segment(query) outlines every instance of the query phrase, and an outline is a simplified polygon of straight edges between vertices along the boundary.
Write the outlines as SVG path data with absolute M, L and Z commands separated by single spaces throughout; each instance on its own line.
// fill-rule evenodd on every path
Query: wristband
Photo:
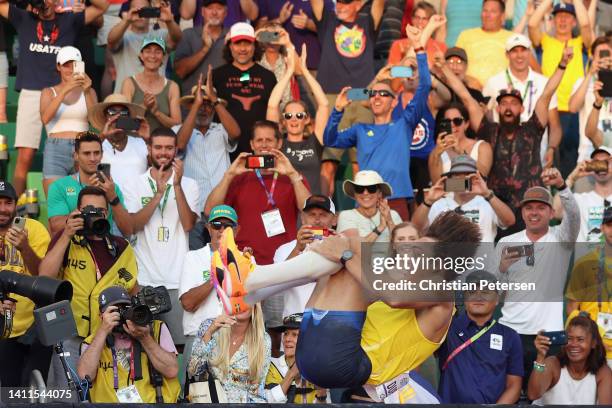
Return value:
M 432 204 L 426 203 L 428 202 L 424 199 L 423 203 L 426 207 L 431 208 L 432 206 Z
M 495 197 L 495 195 L 493 191 L 490 191 L 490 192 L 485 199 L 488 203 L 489 202 Z
M 120 200 L 118 196 L 116 196 L 113 200 L 109 201 L 109 205 L 114 206 L 118 205 L 120 202 Z
M 378 230 L 378 227 L 374 227 L 372 231 L 373 232 L 378 236 L 379 236 L 383 233 Z
M 212 106 L 215 107 L 220 104 L 220 103 L 219 99 L 216 99 L 213 103 L 212 101 Z
M 558 66 L 558 69 L 564 70 L 568 67 L 566 65 L 562 65 L 561 62 Z
M 561 185 L 558 189 L 558 191 L 560 191 L 564 190 L 568 187 L 565 181 L 564 181 L 562 185 L 562 187 Z
M 595 101 L 592 106 L 594 109 L 599 110 L 602 108 L 602 105 L 597 105 Z
M 415 54 L 422 51 L 423 53 L 425 50 L 426 49 L 422 46 L 415 48 L 414 49 Z
M 546 365 L 542 363 L 537 363 L 539 362 L 535 361 L 533 363 L 533 369 L 536 371 L 540 372 L 544 372 L 546 367 Z

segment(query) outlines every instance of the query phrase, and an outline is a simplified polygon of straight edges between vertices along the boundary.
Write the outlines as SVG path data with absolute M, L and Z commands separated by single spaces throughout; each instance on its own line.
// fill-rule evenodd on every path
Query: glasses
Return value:
M 459 126 L 464 123 L 464 119 L 461 117 L 455 117 L 457 118 L 444 119 L 443 122 L 445 122 L 449 124 L 451 123 L 455 125 L 455 126 Z
M 457 57 L 458 58 L 451 58 L 447 59 L 448 64 L 461 65 L 465 64 L 465 61 Z
M 354 188 L 355 192 L 358 194 L 363 194 L 367 189 L 368 193 L 373 194 L 377 192 L 378 190 L 378 186 L 376 185 L 363 186 L 359 185 L 355 185 Z
M 213 221 L 208 224 L 215 230 L 223 230 L 226 228 L 230 227 L 232 228 L 236 226 L 234 223 L 230 223 L 218 221 Z
M 306 112 L 298 112 L 294 114 L 294 113 L 287 112 L 282 114 L 285 120 L 289 120 L 293 118 L 295 116 L 296 119 L 301 120 L 305 119 L 308 115 Z
M 118 115 L 128 117 L 130 113 L 128 108 L 114 108 L 110 107 L 105 110 L 105 114 L 108 116 L 113 116 Z
M 394 97 L 395 95 L 391 92 L 387 90 L 368 90 L 368 94 L 370 98 L 374 97 L 374 96 L 378 95 L 382 97 Z

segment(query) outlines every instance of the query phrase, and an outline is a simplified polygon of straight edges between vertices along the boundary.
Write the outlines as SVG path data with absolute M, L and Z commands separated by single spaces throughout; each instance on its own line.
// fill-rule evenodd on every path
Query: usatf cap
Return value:
M 102 291 L 99 296 L 99 302 L 100 312 L 103 313 L 108 307 L 108 306 L 120 304 L 131 304 L 131 300 L 129 295 L 127 291 L 123 287 L 119 286 L 111 286 Z

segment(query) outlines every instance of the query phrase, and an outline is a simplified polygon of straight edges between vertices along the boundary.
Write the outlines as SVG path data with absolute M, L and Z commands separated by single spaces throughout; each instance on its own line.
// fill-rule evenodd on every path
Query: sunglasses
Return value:
M 128 109 L 106 108 L 105 113 L 108 117 L 109 116 L 121 115 L 120 116 L 128 117 L 130 113 Z
M 236 226 L 234 223 L 230 223 L 218 221 L 213 221 L 209 223 L 214 230 L 222 230 L 226 228 L 230 227 L 232 228 Z
M 464 119 L 461 117 L 455 117 L 457 118 L 448 119 L 444 119 L 443 121 L 450 124 L 451 123 L 455 125 L 455 126 L 459 126 L 464 123 Z
M 373 185 L 365 186 L 356 185 L 355 184 L 354 189 L 357 194 L 363 194 L 367 189 L 368 193 L 373 194 L 377 192 L 378 191 L 378 187 L 377 185 Z
M 370 98 L 374 97 L 374 96 L 378 95 L 382 97 L 395 97 L 395 95 L 391 92 L 387 90 L 368 90 L 368 94 Z
M 297 313 L 288 316 L 283 319 L 283 323 L 284 325 L 293 324 L 301 324 L 302 320 L 303 317 L 301 313 Z
M 289 120 L 293 118 L 294 115 L 296 119 L 301 120 L 305 119 L 308 115 L 306 112 L 299 112 L 294 114 L 294 113 L 287 112 L 282 114 L 285 120 Z

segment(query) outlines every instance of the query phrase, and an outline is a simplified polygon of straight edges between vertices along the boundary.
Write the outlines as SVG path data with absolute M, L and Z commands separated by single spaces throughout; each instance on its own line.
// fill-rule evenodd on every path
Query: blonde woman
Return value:
M 204 372 L 207 365 L 215 378 L 221 383 L 229 403 L 261 403 L 266 402 L 264 387 L 267 373 L 269 368 L 271 355 L 271 341 L 269 335 L 265 332 L 263 316 L 260 304 L 258 303 L 247 311 L 233 316 L 222 314 L 213 320 L 209 319 L 203 322 L 198 332 L 197 339 L 194 343 L 191 357 L 188 368 L 189 377 L 196 376 Z

